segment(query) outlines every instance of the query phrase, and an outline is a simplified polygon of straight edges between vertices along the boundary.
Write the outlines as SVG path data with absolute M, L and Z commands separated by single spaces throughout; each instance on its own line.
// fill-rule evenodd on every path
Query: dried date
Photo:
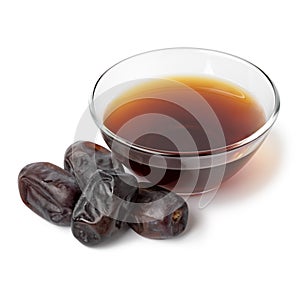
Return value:
M 139 193 L 136 202 L 139 204 L 134 209 L 131 216 L 131 220 L 128 224 L 137 233 L 145 237 L 155 239 L 165 239 L 175 237 L 184 231 L 186 227 L 188 219 L 188 207 L 184 199 L 178 195 L 163 188 L 158 186 L 152 186 L 150 187 L 148 183 L 140 183 Z
M 81 194 L 81 191 L 74 178 L 70 173 L 53 164 L 46 162 L 39 162 L 27 165 L 20 171 L 18 179 L 19 192 L 23 202 L 32 210 L 37 214 L 48 221 L 55 224 L 65 226 L 70 225 L 72 213 L 74 207 Z
M 65 170 L 69 171 L 76 179 L 80 188 L 83 191 L 92 175 L 99 169 L 102 170 L 115 170 L 120 172 L 124 172 L 123 165 L 113 158 L 111 152 L 104 147 L 94 143 L 86 141 L 78 141 L 69 146 L 65 153 L 64 162 L 64 166 Z
M 120 172 L 110 172 L 97 170 L 90 179 L 81 197 L 77 203 L 73 212 L 73 214 L 71 226 L 73 235 L 83 244 L 92 246 L 100 243 L 118 232 L 122 228 L 127 225 L 121 220 L 125 220 L 130 212 L 130 207 L 131 201 L 135 201 L 138 193 L 138 187 L 137 180 L 132 175 Z

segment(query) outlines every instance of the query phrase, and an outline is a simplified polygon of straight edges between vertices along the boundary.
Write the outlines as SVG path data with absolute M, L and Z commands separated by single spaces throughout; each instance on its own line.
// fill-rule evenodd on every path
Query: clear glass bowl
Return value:
M 191 195 L 205 192 L 219 187 L 221 183 L 237 173 L 250 159 L 265 139 L 277 117 L 280 105 L 278 92 L 269 77 L 260 69 L 251 63 L 236 56 L 217 51 L 195 48 L 169 48 L 142 53 L 128 58 L 116 64 L 106 71 L 98 80 L 94 88 L 90 103 L 90 111 L 106 142 L 111 149 L 116 158 L 143 180 L 147 180 L 165 187 L 178 193 Z M 255 132 L 244 139 L 223 147 L 212 148 L 208 151 L 200 151 L 171 153 L 158 149 L 150 149 L 127 141 L 112 132 L 104 125 L 105 111 L 109 104 L 117 97 L 138 83 L 153 79 L 162 79 L 179 75 L 215 77 L 235 84 L 250 93 L 261 107 L 265 115 L 266 123 Z

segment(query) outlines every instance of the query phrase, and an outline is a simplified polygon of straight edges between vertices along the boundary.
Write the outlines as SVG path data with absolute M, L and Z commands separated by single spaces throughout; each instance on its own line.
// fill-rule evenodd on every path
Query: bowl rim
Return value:
M 277 89 L 275 85 L 268 75 L 260 68 L 251 62 L 241 57 L 222 51 L 205 48 L 191 47 L 171 47 L 167 48 L 163 48 L 146 51 L 133 55 L 119 61 L 110 67 L 99 77 L 94 86 L 89 102 L 89 109 L 94 121 L 101 131 L 106 133 L 112 139 L 133 149 L 154 155 L 158 155 L 170 157 L 195 156 L 206 156 L 228 152 L 244 146 L 258 139 L 270 130 L 277 118 L 280 108 L 280 97 Z M 228 57 L 240 60 L 254 68 L 264 76 L 270 84 L 274 95 L 274 107 L 269 118 L 268 118 L 264 124 L 249 136 L 239 141 L 222 147 L 198 151 L 183 152 L 154 149 L 147 147 L 140 146 L 118 136 L 103 125 L 102 126 L 98 126 L 97 118 L 95 113 L 93 104 L 96 90 L 98 85 L 103 77 L 106 76 L 109 71 L 122 63 L 136 57 L 155 52 L 172 51 L 177 51 L 179 50 L 187 50 L 198 51 L 220 55 L 228 56 Z

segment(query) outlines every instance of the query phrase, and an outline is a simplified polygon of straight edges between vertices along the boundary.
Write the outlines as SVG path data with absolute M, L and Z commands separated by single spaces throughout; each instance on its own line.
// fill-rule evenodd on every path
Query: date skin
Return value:
M 77 141 L 68 147 L 65 153 L 64 162 L 64 166 L 65 170 L 69 171 L 76 179 L 80 188 L 83 191 L 91 177 L 98 169 L 103 170 L 115 170 L 120 172 L 124 172 L 124 169 L 121 163 L 114 159 L 110 151 L 104 147 L 94 143 L 86 141 Z
M 73 176 L 70 173 L 55 165 L 47 162 L 37 162 L 25 166 L 20 172 L 18 178 L 18 183 L 20 195 L 23 202 L 33 211 L 41 217 L 48 221 L 57 225 L 66 226 L 70 225 L 72 213 L 73 209 L 81 194 L 81 191 Z
M 130 205 L 132 201 L 135 201 L 138 193 L 138 187 L 137 180 L 132 175 L 120 172 L 110 172 L 97 170 L 90 179 L 81 197 L 77 203 L 73 212 L 71 227 L 73 235 L 84 245 L 91 246 L 99 244 L 114 235 L 127 226 L 126 222 L 122 222 L 130 213 Z
M 140 183 L 139 193 L 136 202 L 140 204 L 136 206 L 131 215 L 132 219 L 128 224 L 135 232 L 144 237 L 154 239 L 168 239 L 179 235 L 185 230 L 188 219 L 188 207 L 184 199 L 178 195 L 163 188 L 158 186 L 151 186 L 147 183 Z

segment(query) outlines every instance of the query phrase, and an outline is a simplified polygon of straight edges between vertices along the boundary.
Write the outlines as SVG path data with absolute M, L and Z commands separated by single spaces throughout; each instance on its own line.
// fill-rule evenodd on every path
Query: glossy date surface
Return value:
M 158 186 L 151 186 L 147 183 L 140 183 L 139 193 L 136 202 L 140 205 L 136 205 L 131 215 L 132 219 L 128 224 L 135 232 L 145 237 L 155 239 L 166 239 L 174 237 L 182 233 L 186 227 L 188 219 L 188 207 L 184 199 L 178 195 L 163 188 Z
M 38 215 L 50 222 L 59 225 L 66 226 L 70 225 L 72 213 L 74 207 L 81 194 L 81 191 L 74 178 L 70 173 L 55 165 L 47 162 L 37 162 L 26 166 L 19 172 L 18 181 L 19 191 L 23 202 Z
M 110 151 L 104 147 L 94 143 L 86 141 L 77 141 L 68 147 L 65 153 L 64 162 L 64 166 L 65 170 L 69 171 L 76 179 L 80 188 L 83 191 L 92 175 L 98 170 L 113 170 L 121 172 L 124 172 L 124 169 L 121 163 L 114 159 Z
M 73 235 L 82 243 L 90 246 L 98 244 L 119 232 L 120 229 L 127 226 L 126 222 L 123 222 L 130 213 L 130 203 L 136 200 L 138 192 L 138 187 L 137 180 L 132 175 L 119 172 L 110 172 L 97 170 L 90 179 L 81 197 L 77 203 L 73 212 L 72 222 L 71 226 Z

